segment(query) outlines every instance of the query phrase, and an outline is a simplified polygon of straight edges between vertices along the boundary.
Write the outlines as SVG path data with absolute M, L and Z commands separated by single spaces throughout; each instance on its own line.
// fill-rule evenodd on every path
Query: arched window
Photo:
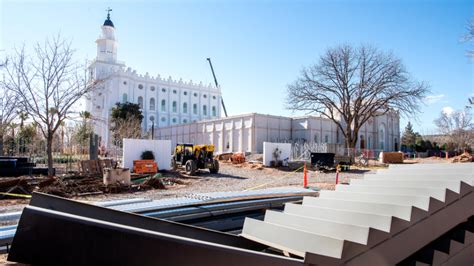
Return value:
M 162 117 L 161 120 L 162 122 L 166 122 L 166 118 L 164 117 Z
M 138 105 L 139 105 L 142 110 L 143 108 L 143 98 L 144 97 L 140 96 L 138 98 Z
M 163 99 L 161 102 L 161 111 L 165 112 L 166 110 L 166 101 Z
M 360 149 L 366 149 L 365 140 L 365 139 L 364 135 L 360 135 L 360 141 L 359 139 L 360 143 Z
M 370 135 L 368 136 L 367 147 L 368 149 L 372 149 L 372 137 Z
M 139 84 L 138 87 L 139 89 L 143 89 L 143 85 L 141 84 Z
M 177 103 L 178 102 L 174 101 L 172 103 L 172 111 L 176 113 L 177 111 Z
M 155 100 L 156 99 L 152 98 L 150 100 L 150 110 L 154 110 L 153 111 L 155 110 Z
M 197 114 L 198 112 L 197 104 L 193 104 L 193 114 Z
M 183 113 L 187 113 L 187 103 L 185 103 L 187 102 L 183 103 Z
M 205 105 L 203 105 L 203 115 L 205 115 L 206 117 L 207 113 L 207 106 Z
M 177 119 L 176 121 L 176 118 L 173 118 L 172 121 L 172 123 L 176 123 Z
M 314 142 L 317 143 L 318 143 L 318 134 L 315 134 L 314 137 Z
M 212 116 L 217 116 L 216 107 L 214 106 L 212 106 Z
M 385 136 L 384 128 L 381 128 L 379 131 L 379 148 L 382 150 L 384 150 Z
M 126 93 L 123 93 L 122 98 L 122 103 L 124 103 L 128 101 L 128 97 Z
M 329 135 L 325 135 L 325 143 L 329 143 Z
M 183 119 L 183 123 L 187 123 L 187 119 Z

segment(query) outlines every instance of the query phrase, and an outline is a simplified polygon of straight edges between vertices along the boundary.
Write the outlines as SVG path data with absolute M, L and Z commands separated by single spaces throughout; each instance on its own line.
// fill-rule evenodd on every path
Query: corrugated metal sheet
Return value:
M 186 208 L 184 207 L 190 205 L 203 204 L 210 201 L 256 196 L 270 196 L 280 194 L 302 194 L 313 193 L 313 190 L 288 187 L 290 188 L 277 188 L 258 190 L 239 192 L 227 192 L 201 193 L 193 194 L 183 197 L 166 199 L 154 200 L 143 198 L 122 199 L 96 202 L 93 204 L 100 206 L 126 212 L 141 213 L 146 216 L 161 217 L 168 215 L 173 215 L 177 210 L 172 208 L 181 207 L 179 212 L 183 213 L 196 211 L 198 207 L 193 207 Z M 0 227 L 0 243 L 3 239 L 5 241 L 13 237 L 16 229 L 16 225 Z M 220 207 L 226 207 L 231 208 L 242 203 L 236 202 L 221 203 L 217 203 L 201 206 L 198 208 L 205 209 L 214 209 Z M 19 219 L 22 212 L 15 212 L 0 214 L 0 221 L 15 221 Z M 255 204 L 269 202 L 270 200 L 255 201 Z
M 94 204 L 99 206 L 106 207 L 110 207 L 122 205 L 134 204 L 139 203 L 148 202 L 152 201 L 151 199 L 139 198 L 134 198 L 130 199 L 120 199 L 116 200 L 104 201 L 95 202 Z
M 297 194 L 314 193 L 314 191 L 309 189 L 290 187 L 286 187 L 284 188 L 275 188 L 259 190 L 247 191 L 214 192 L 210 193 L 199 193 L 187 195 L 182 197 L 167 199 L 155 200 L 147 202 L 142 202 L 123 205 L 112 206 L 111 208 L 116 210 L 139 213 L 162 209 L 179 207 L 188 205 L 203 204 L 207 202 L 237 198 L 268 196 L 284 194 Z
M 4 213 L 0 214 L 0 221 L 7 221 L 18 220 L 20 217 L 22 212 L 20 211 L 16 211 L 18 212 L 12 212 Z

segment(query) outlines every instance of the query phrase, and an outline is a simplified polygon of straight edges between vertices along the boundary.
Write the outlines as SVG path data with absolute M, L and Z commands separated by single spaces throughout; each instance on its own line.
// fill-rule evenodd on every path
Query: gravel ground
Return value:
M 303 171 L 295 172 L 255 166 L 252 168 L 248 164 L 238 165 L 234 165 L 226 163 L 220 163 L 220 170 L 218 174 L 210 174 L 205 170 L 192 177 L 183 177 L 179 179 L 186 184 L 173 186 L 163 190 L 152 190 L 130 194 L 101 195 L 80 199 L 85 200 L 114 199 L 136 197 L 142 197 L 158 199 L 182 196 L 195 193 L 235 191 L 253 190 L 277 187 L 303 187 Z M 335 172 L 324 173 L 315 171 L 308 170 L 308 185 L 311 187 L 318 187 L 322 189 L 334 189 L 335 177 Z M 364 173 L 370 173 L 370 170 L 353 170 L 341 173 L 339 177 L 340 182 L 349 182 L 349 178 L 362 178 Z

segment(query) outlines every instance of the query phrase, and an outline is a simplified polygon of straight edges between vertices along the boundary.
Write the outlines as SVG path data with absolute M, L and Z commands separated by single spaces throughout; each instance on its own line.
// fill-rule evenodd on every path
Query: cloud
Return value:
M 442 110 L 442 112 L 448 115 L 451 115 L 454 111 L 455 110 L 451 107 L 447 106 L 448 107 L 443 107 Z
M 433 104 L 438 102 L 444 98 L 445 96 L 444 94 L 440 94 L 438 95 L 433 95 L 427 96 L 425 97 L 425 101 L 429 104 Z

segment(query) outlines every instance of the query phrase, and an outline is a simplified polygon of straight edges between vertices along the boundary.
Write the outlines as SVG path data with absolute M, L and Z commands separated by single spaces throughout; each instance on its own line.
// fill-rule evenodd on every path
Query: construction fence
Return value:
M 290 160 L 295 161 L 309 161 L 311 157 L 311 153 L 333 153 L 337 156 L 348 156 L 356 160 L 360 159 L 369 160 L 375 160 L 379 158 L 380 154 L 383 150 L 377 149 L 367 149 L 349 148 L 345 148 L 344 144 L 314 143 L 316 142 L 293 142 L 292 144 L 291 155 Z

